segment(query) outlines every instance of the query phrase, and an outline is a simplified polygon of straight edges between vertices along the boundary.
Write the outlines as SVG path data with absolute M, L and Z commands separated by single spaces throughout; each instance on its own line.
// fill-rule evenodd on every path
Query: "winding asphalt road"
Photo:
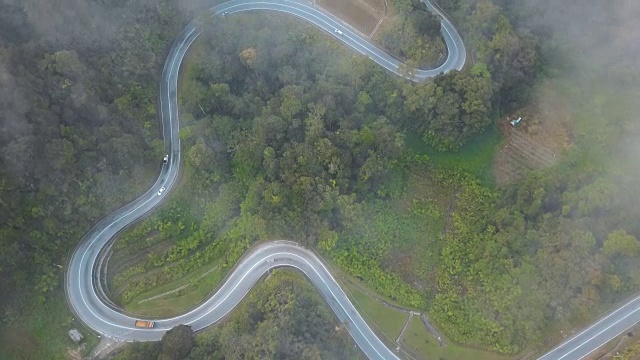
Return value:
M 169 158 L 163 165 L 158 179 L 148 191 L 134 201 L 104 218 L 89 231 L 76 248 L 69 262 L 65 285 L 68 301 L 75 314 L 90 328 L 106 337 L 129 341 L 158 341 L 166 331 L 180 324 L 190 325 L 196 331 L 217 322 L 232 310 L 267 271 L 277 267 L 291 267 L 302 271 L 315 286 L 367 356 L 372 359 L 398 359 L 398 355 L 381 341 L 362 318 L 321 260 L 312 252 L 290 241 L 274 241 L 254 248 L 238 263 L 217 292 L 196 308 L 175 318 L 155 320 L 156 324 L 153 329 L 139 329 L 134 326 L 135 318 L 128 315 L 107 298 L 98 279 L 105 255 L 110 249 L 117 234 L 130 224 L 156 208 L 174 185 L 179 172 L 181 154 L 177 97 L 177 82 L 181 63 L 186 52 L 200 34 L 199 23 L 197 19 L 186 26 L 175 41 L 166 60 L 161 79 L 159 105 L 163 135 Z M 454 27 L 439 10 L 427 1 L 429 10 L 442 16 L 442 35 L 448 48 L 448 58 L 439 68 L 424 70 L 407 70 L 399 61 L 375 46 L 339 20 L 318 8 L 300 0 L 233 0 L 214 7 L 209 11 L 218 16 L 226 16 L 239 12 L 254 10 L 267 10 L 285 13 L 301 18 L 313 24 L 390 71 L 413 81 L 420 81 L 449 71 L 462 69 L 466 60 L 466 52 L 463 41 Z M 583 333 L 545 355 L 542 359 L 579 359 L 605 342 L 640 319 L 640 314 L 636 314 L 639 305 L 634 303 L 595 324 Z M 622 317 L 627 320 L 615 322 Z M 162 187 L 164 192 L 158 193 Z
M 163 70 L 160 89 L 159 104 L 163 135 L 170 159 L 162 166 L 160 175 L 152 187 L 137 199 L 106 217 L 93 227 L 76 248 L 69 262 L 65 283 L 68 300 L 73 311 L 87 326 L 104 336 L 120 340 L 133 341 L 146 341 L 159 340 L 166 331 L 180 324 L 190 325 L 196 331 L 217 322 L 232 310 L 243 298 L 257 281 L 270 269 L 278 267 L 293 267 L 304 273 L 315 286 L 367 356 L 372 359 L 397 359 L 395 352 L 391 350 L 380 340 L 363 319 L 320 259 L 311 252 L 292 242 L 286 241 L 274 241 L 255 248 L 239 262 L 216 293 L 195 309 L 174 318 L 155 320 L 155 327 L 151 329 L 142 329 L 134 327 L 135 319 L 119 308 L 105 295 L 99 278 L 105 257 L 112 245 L 116 235 L 127 226 L 156 208 L 173 186 L 179 173 L 181 150 L 179 136 L 179 123 L 177 99 L 177 84 L 181 63 L 185 54 L 201 32 L 199 28 L 200 21 L 196 19 L 187 25 L 178 36 L 170 50 Z M 302 1 L 270 0 L 231 0 L 209 10 L 214 14 L 221 17 L 244 11 L 267 10 L 286 13 L 306 20 L 397 75 L 418 81 L 455 69 L 460 70 L 465 63 L 466 53 L 462 40 L 453 26 L 447 20 L 443 20 L 442 33 L 448 48 L 448 57 L 444 64 L 435 69 L 427 70 L 401 70 L 403 64 L 369 42 L 352 29 L 322 10 Z

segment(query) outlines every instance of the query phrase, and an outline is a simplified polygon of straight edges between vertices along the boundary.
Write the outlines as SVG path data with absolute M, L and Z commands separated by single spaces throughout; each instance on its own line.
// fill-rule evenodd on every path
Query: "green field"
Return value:
M 376 293 L 360 282 L 336 267 L 330 260 L 325 259 L 332 271 L 356 308 L 378 335 L 382 335 L 387 344 L 395 346 L 395 342 L 408 318 L 408 314 L 391 308 L 372 298 L 369 294 Z M 489 360 L 506 360 L 510 357 L 491 352 L 459 345 L 451 341 L 442 332 L 441 335 L 447 347 L 441 348 L 436 340 L 421 321 L 419 316 L 413 316 L 401 341 L 402 348 L 412 357 L 422 359 L 464 360 L 468 359 Z M 376 294 L 376 296 L 393 305 L 400 305 L 392 300 Z
M 401 341 L 402 345 L 406 347 L 411 354 L 419 354 L 426 359 L 451 360 L 466 360 L 470 359 L 477 360 L 507 360 L 509 357 L 477 349 L 462 347 L 454 343 L 443 337 L 446 347 L 440 347 L 437 341 L 428 331 L 419 317 L 414 316 L 411 321 Z
M 442 348 L 433 336 L 426 328 L 418 316 L 413 316 L 401 341 L 402 348 L 413 357 L 424 359 L 463 360 L 471 359 L 478 360 L 506 360 L 510 357 L 478 349 L 460 346 L 443 336 L 446 346 Z M 399 335 L 409 315 L 403 312 L 392 309 L 373 299 L 350 281 L 342 281 L 342 284 L 356 308 L 378 335 L 383 334 L 387 344 L 395 344 L 395 340 Z
M 79 348 L 70 339 L 67 334 L 70 329 L 77 328 L 84 336 L 83 345 L 80 354 L 84 356 L 88 354 L 98 342 L 98 338 L 74 318 L 65 299 L 61 286 L 45 298 L 31 299 L 28 313 L 20 314 L 21 320 L 18 324 L 0 328 L 0 359 L 6 360 L 31 359 L 37 360 L 44 359 L 69 359 L 65 355 L 68 349 L 75 349 Z
M 409 149 L 420 155 L 425 154 L 429 156 L 430 160 L 434 165 L 441 166 L 445 168 L 452 168 L 461 169 L 475 175 L 485 186 L 492 186 L 495 182 L 493 172 L 493 160 L 496 149 L 502 140 L 501 135 L 493 125 L 483 132 L 477 135 L 460 149 L 456 152 L 441 152 L 436 150 L 424 142 L 420 136 L 414 132 L 409 132 L 405 134 L 406 143 Z
M 213 268 L 215 263 L 213 263 L 192 272 L 180 279 L 153 289 L 138 296 L 125 306 L 126 311 L 145 316 L 173 316 L 182 313 L 195 306 L 199 303 L 216 288 L 225 275 L 226 270 L 219 266 L 213 271 L 200 279 L 202 275 Z M 165 293 L 184 286 L 185 285 L 190 285 L 185 288 L 174 293 L 168 294 L 159 298 L 140 303 L 140 301 L 155 296 Z M 197 279 L 193 285 L 192 279 Z
M 400 333 L 406 321 L 408 314 L 392 309 L 373 299 L 355 286 L 351 285 L 346 288 L 354 305 L 365 319 L 371 324 L 373 324 L 375 329 L 384 334 L 387 340 L 394 341 Z

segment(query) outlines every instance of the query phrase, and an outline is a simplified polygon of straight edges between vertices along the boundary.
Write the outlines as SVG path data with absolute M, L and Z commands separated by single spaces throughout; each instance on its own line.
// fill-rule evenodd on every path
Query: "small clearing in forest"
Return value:
M 549 167 L 555 164 L 563 153 L 572 146 L 571 117 L 569 106 L 558 91 L 549 84 L 543 84 L 536 100 L 532 105 L 499 120 L 498 128 L 505 138 L 504 143 L 495 157 L 494 166 L 495 177 L 497 185 L 504 185 L 515 182 L 523 177 L 529 172 Z M 509 121 L 522 118 L 520 123 L 514 126 Z

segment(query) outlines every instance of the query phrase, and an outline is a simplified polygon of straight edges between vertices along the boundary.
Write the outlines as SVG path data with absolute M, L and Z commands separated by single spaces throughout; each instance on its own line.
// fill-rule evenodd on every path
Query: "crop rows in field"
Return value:
M 495 166 L 494 170 L 497 184 L 502 185 L 511 183 L 520 179 L 530 171 L 542 169 L 553 165 L 557 158 L 553 151 L 536 139 L 525 133 L 522 127 L 513 127 L 503 124 L 499 128 L 506 138 L 505 144 L 496 155 Z

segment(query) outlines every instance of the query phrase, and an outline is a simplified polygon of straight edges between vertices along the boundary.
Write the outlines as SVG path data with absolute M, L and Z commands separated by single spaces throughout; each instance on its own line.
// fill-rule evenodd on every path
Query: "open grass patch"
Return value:
M 413 356 L 418 356 L 422 359 L 462 360 L 474 359 L 475 360 L 505 360 L 510 357 L 495 353 L 472 348 L 462 347 L 444 338 L 446 345 L 445 347 L 440 347 L 437 340 L 428 331 L 419 317 L 414 316 L 411 320 L 409 325 L 401 341 L 402 346 Z
M 126 305 L 125 309 L 130 312 L 146 316 L 172 316 L 180 314 L 202 302 L 218 285 L 223 279 L 228 269 L 216 265 L 217 261 L 208 265 L 198 269 L 188 274 L 182 278 L 139 295 Z M 171 293 L 152 299 L 152 298 L 169 292 Z M 184 288 L 175 292 L 171 291 L 184 287 Z
M 406 133 L 406 143 L 409 149 L 420 155 L 427 154 L 434 165 L 441 166 L 445 168 L 461 169 L 474 175 L 480 180 L 483 185 L 490 186 L 494 185 L 495 181 L 493 173 L 493 159 L 497 148 L 502 140 L 500 133 L 492 126 L 476 136 L 459 150 L 455 152 L 441 152 L 430 146 L 422 140 L 421 136 L 415 133 Z
M 469 359 L 486 360 L 506 360 L 510 357 L 487 351 L 461 346 L 442 336 L 447 346 L 442 348 L 430 332 L 426 329 L 419 316 L 413 316 L 405 333 L 400 341 L 403 349 L 413 357 L 419 359 L 426 359 L 465 360 Z M 390 308 L 370 296 L 361 289 L 361 285 L 355 285 L 354 280 L 348 280 L 341 283 L 345 289 L 356 308 L 378 335 L 382 335 L 388 346 L 395 345 L 395 340 L 399 335 L 408 317 L 407 313 Z
M 27 313 L 20 314 L 20 321 L 11 321 L 0 328 L 0 359 L 6 360 L 21 359 L 32 359 L 36 360 L 45 359 L 67 359 L 67 351 L 71 349 L 76 350 L 79 346 L 72 342 L 67 334 L 71 328 L 76 328 L 84 335 L 82 355 L 86 355 L 98 343 L 98 338 L 95 336 L 74 318 L 65 300 L 61 285 L 44 299 L 34 297 L 29 300 L 30 304 L 25 304 L 25 308 L 30 309 Z
M 347 289 L 354 305 L 371 326 L 381 332 L 390 340 L 395 340 L 400 333 L 406 321 L 408 314 L 388 307 L 372 298 L 367 294 L 362 291 L 355 286 L 348 284 Z
M 399 302 L 418 309 L 423 301 L 415 302 L 415 294 L 423 298 L 433 296 L 437 292 L 435 267 L 439 263 L 442 246 L 441 237 L 450 221 L 450 213 L 454 211 L 456 206 L 455 186 L 443 186 L 432 169 L 418 168 L 411 171 L 407 177 L 406 188 L 402 194 L 395 199 L 371 202 L 364 205 L 358 217 L 352 220 L 347 230 L 341 232 L 339 241 L 332 254 L 333 259 L 345 270 L 371 287 L 378 293 L 395 299 Z M 415 289 L 412 295 L 404 294 L 396 287 L 401 281 Z M 396 280 L 384 281 L 390 277 L 374 275 L 375 268 L 400 278 Z

